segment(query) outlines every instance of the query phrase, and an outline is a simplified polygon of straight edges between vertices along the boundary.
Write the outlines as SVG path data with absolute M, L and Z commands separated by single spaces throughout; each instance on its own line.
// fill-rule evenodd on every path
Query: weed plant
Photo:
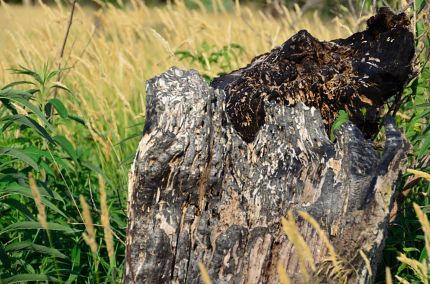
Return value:
M 173 66 L 198 69 L 208 79 L 244 65 L 252 58 L 278 45 L 300 29 L 307 29 L 318 38 L 329 39 L 347 36 L 363 25 L 360 20 L 346 17 L 324 22 L 315 14 L 303 15 L 299 8 L 284 11 L 286 17 L 279 19 L 236 5 L 230 12 L 215 4 L 210 10 L 188 10 L 179 0 L 177 5 L 164 8 L 150 8 L 131 1 L 130 6 L 118 9 L 106 3 L 99 11 L 91 11 L 78 5 L 65 56 L 59 59 L 58 51 L 64 32 L 69 10 L 60 5 L 54 8 L 41 4 L 36 8 L 13 7 L 0 2 L 0 41 L 2 45 L 0 59 L 0 283 L 43 281 L 66 283 L 120 283 L 123 271 L 126 218 L 126 198 L 128 171 L 144 122 L 145 80 Z M 429 46 L 427 24 L 428 16 L 419 15 L 416 22 L 416 31 L 420 50 L 424 50 L 419 59 L 423 68 L 420 76 L 407 87 L 395 119 L 413 146 L 407 162 L 411 171 L 403 176 L 399 187 L 407 196 L 400 205 L 390 229 L 379 279 L 382 283 L 392 275 L 399 281 L 415 283 L 426 280 L 424 269 L 428 264 L 427 243 L 430 237 L 422 212 L 429 213 L 430 187 L 425 173 L 430 173 L 430 135 L 429 66 L 426 62 Z M 295 232 L 290 217 L 283 222 L 287 235 Z M 333 266 L 343 271 L 334 251 L 330 255 Z M 280 266 L 279 273 L 286 282 L 288 277 Z M 391 273 L 385 273 L 385 266 L 391 267 Z M 317 224 L 310 223 L 318 230 Z
M 96 141 L 87 140 L 86 144 L 76 148 L 64 134 L 62 127 L 75 127 L 80 135 L 79 139 L 85 140 L 91 131 L 85 120 L 68 111 L 60 99 L 52 98 L 52 93 L 60 91 L 63 96 L 74 96 L 73 92 L 65 86 L 53 81 L 61 70 L 50 71 L 49 66 L 45 66 L 40 73 L 23 68 L 12 71 L 24 76 L 25 80 L 14 82 L 0 89 L 0 127 L 1 131 L 0 164 L 0 272 L 2 283 L 42 280 L 70 283 L 81 283 L 85 281 L 92 283 L 110 280 L 120 279 L 122 271 L 117 269 L 113 258 L 118 255 L 119 259 L 123 259 L 123 247 L 120 240 L 124 238 L 125 217 L 121 207 L 121 200 L 114 194 L 107 199 L 104 181 L 110 186 L 110 181 L 91 160 L 92 152 L 96 146 Z M 82 233 L 85 229 L 80 196 L 82 200 L 89 200 L 92 214 L 95 220 L 101 220 L 101 228 L 96 228 L 94 238 L 100 248 L 95 252 L 91 252 L 90 247 L 85 244 Z M 115 243 L 105 237 L 114 234 L 119 239 Z M 106 203 L 117 210 L 111 210 L 109 221 Z M 47 110 L 51 107 L 55 110 L 54 115 L 49 116 Z M 103 245 L 103 239 L 109 240 Z

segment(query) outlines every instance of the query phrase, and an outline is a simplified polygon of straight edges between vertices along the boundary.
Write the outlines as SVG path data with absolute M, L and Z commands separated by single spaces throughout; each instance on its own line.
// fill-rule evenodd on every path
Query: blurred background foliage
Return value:
M 294 8 L 295 5 L 299 6 L 303 12 L 318 10 L 322 15 L 329 16 L 337 15 L 340 13 L 347 14 L 351 14 L 358 17 L 369 10 L 383 6 L 388 6 L 398 10 L 406 3 L 406 0 L 318 0 L 241 0 L 240 5 L 250 6 L 256 9 L 266 10 L 270 12 L 274 15 L 279 15 L 279 7 Z M 189 9 L 198 9 L 203 8 L 211 11 L 216 6 L 221 6 L 227 10 L 233 10 L 235 4 L 235 0 L 185 0 L 184 2 Z M 97 6 L 102 6 L 102 4 L 109 3 L 118 7 L 122 7 L 128 4 L 129 0 L 79 0 L 80 5 Z M 175 0 L 143 0 L 144 4 L 151 7 L 175 4 Z M 39 0 L 5 0 L 6 3 L 13 4 L 36 5 Z M 50 4 L 60 1 L 67 3 L 65 0 L 43 0 L 43 3 Z

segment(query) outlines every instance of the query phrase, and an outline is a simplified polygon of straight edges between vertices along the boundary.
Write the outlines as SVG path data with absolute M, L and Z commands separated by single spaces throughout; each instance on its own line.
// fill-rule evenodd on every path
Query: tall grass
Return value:
M 121 10 L 107 4 L 97 11 L 77 5 L 73 23 L 61 66 L 68 68 L 63 74 L 63 83 L 73 90 L 75 95 L 64 97 L 67 106 L 80 117 L 84 117 L 92 130 L 87 138 L 97 142 L 96 158 L 117 189 L 126 189 L 128 165 L 123 163 L 133 157 L 136 139 L 120 143 L 126 138 L 141 132 L 145 109 L 145 81 L 175 65 L 184 68 L 202 69 L 198 61 L 182 60 L 178 52 L 186 50 L 206 58 L 214 51 L 236 44 L 244 48 L 244 53 L 228 67 L 235 69 L 246 64 L 256 55 L 267 51 L 283 42 L 300 29 L 307 29 L 318 38 L 328 39 L 346 36 L 357 28 L 352 18 L 334 19 L 330 22 L 323 22 L 317 14 L 303 16 L 300 10 L 286 11 L 286 17 L 280 20 L 239 5 L 232 12 L 218 7 L 215 11 L 189 10 L 179 0 L 177 5 L 163 8 L 151 8 L 133 1 Z M 2 50 L 0 54 L 0 86 L 18 79 L 7 70 L 12 67 L 24 66 L 36 71 L 46 64 L 57 66 L 69 15 L 68 6 L 49 7 L 42 4 L 34 8 L 10 6 L 2 2 L 0 8 L 0 39 Z M 219 65 L 208 62 L 203 73 L 211 77 L 226 70 Z M 64 134 L 74 143 L 83 140 L 74 128 L 63 127 Z
M 239 6 L 233 11 L 228 12 L 222 10 L 213 12 L 189 10 L 178 1 L 178 5 L 161 8 L 151 8 L 133 3 L 121 10 L 108 5 L 97 11 L 89 10 L 78 5 L 65 54 L 63 66 L 71 67 L 66 73 L 65 82 L 76 91 L 76 99 L 80 104 L 74 106 L 79 115 L 86 114 L 95 128 L 104 132 L 112 141 L 102 141 L 101 151 L 109 152 L 110 147 L 127 133 L 129 127 L 142 120 L 144 112 L 144 96 L 145 80 L 164 71 L 174 65 L 185 68 L 200 68 L 199 64 L 180 60 L 174 53 L 180 50 L 196 52 L 205 44 L 217 50 L 235 43 L 243 47 L 245 52 L 231 68 L 236 68 L 247 63 L 256 55 L 267 51 L 281 43 L 300 29 L 307 29 L 316 36 L 322 39 L 336 38 L 350 34 L 355 28 L 347 19 L 337 19 L 330 23 L 325 23 L 316 15 L 302 16 L 300 10 L 287 11 L 286 17 L 281 20 L 272 18 L 258 11 Z M 0 9 L 0 42 L 2 42 L 0 81 L 5 83 L 16 79 L 6 70 L 12 66 L 25 66 L 35 70 L 47 62 L 57 63 L 58 55 L 65 32 L 68 15 L 66 7 L 55 8 L 44 6 L 29 8 L 9 6 L 3 3 Z M 213 76 L 222 71 L 220 65 L 209 65 L 208 75 Z

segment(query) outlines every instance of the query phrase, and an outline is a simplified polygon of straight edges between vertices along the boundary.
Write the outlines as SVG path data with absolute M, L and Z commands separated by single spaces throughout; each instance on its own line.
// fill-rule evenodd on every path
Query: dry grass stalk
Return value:
M 334 248 L 323 229 L 320 226 L 316 220 L 306 212 L 300 210 L 299 215 L 313 227 L 324 244 L 328 248 L 329 255 L 326 260 L 324 260 L 323 264 L 325 263 L 329 264 L 329 268 L 327 270 L 330 278 L 336 278 L 344 281 L 350 273 L 350 270 L 345 268 L 343 262 L 337 254 Z M 318 272 L 320 273 L 323 271 L 321 270 Z
M 81 194 L 80 196 L 80 201 L 82 208 L 83 220 L 88 234 L 83 233 L 83 238 L 87 245 L 90 247 L 91 251 L 94 255 L 97 254 L 97 250 L 98 248 L 96 240 L 96 233 L 92 219 L 89 207 L 85 199 Z
M 48 226 L 46 213 L 44 203 L 43 205 L 41 195 L 39 190 L 40 189 L 38 189 L 32 173 L 29 173 L 29 184 L 38 212 L 38 220 L 42 227 L 46 230 L 48 230 Z
M 422 171 L 411 169 L 407 169 L 406 171 L 411 174 L 413 174 L 418 177 L 426 179 L 428 181 L 430 181 L 430 174 L 427 173 Z
M 422 229 L 424 233 L 425 237 L 425 244 L 427 252 L 430 252 L 430 224 L 428 219 L 426 215 L 416 203 L 414 203 L 413 206 L 416 213 Z
M 430 262 L 428 257 L 421 262 L 417 260 L 409 258 L 404 254 L 400 254 L 400 256 L 396 258 L 401 262 L 405 264 L 411 269 L 413 270 L 415 275 L 419 278 L 422 283 L 427 284 L 429 283 L 428 274 L 428 270 Z M 425 246 L 427 251 L 430 251 L 430 224 L 426 215 L 420 208 L 417 204 L 414 203 L 413 206 L 421 225 L 421 227 L 424 233 L 425 239 Z M 408 283 L 408 281 L 397 276 L 396 275 L 396 279 L 403 283 Z
M 419 277 L 423 284 L 428 284 L 428 279 L 427 275 L 428 271 L 428 265 L 426 261 L 420 262 L 414 259 L 409 258 L 405 255 L 402 253 L 397 259 L 401 262 L 405 264 L 414 271 L 414 274 Z
M 103 178 L 99 175 L 98 179 L 99 181 L 100 192 L 101 214 L 101 220 L 104 230 L 104 237 L 108 253 L 109 258 L 111 265 L 115 265 L 115 258 L 113 241 L 113 237 L 110 225 L 109 218 L 109 213 L 107 203 L 107 197 L 105 185 Z
M 212 284 L 212 282 L 210 278 L 206 268 L 202 262 L 199 262 L 198 265 L 200 271 L 201 279 L 204 284 Z
M 315 271 L 316 269 L 312 253 L 309 247 L 300 232 L 298 227 L 295 222 L 293 215 L 290 210 L 288 213 L 287 219 L 283 217 L 281 220 L 282 227 L 289 240 L 293 243 L 295 247 L 295 251 L 299 258 L 299 263 L 300 271 L 303 277 L 304 282 L 307 283 L 310 281 L 310 276 L 307 268 L 310 267 L 311 271 Z
M 370 277 L 373 275 L 371 267 L 370 261 L 364 252 L 360 249 L 359 252 L 360 255 L 364 261 Z
M 410 282 L 401 277 L 397 275 L 395 275 L 395 278 L 402 284 L 410 284 Z
M 72 7 L 67 27 L 60 51 L 59 58 L 58 69 L 61 69 L 62 62 L 64 55 L 65 49 L 69 35 L 71 26 L 72 24 L 77 0 L 73 0 Z M 57 82 L 61 82 L 61 78 L 62 72 L 59 72 L 57 76 Z M 56 98 L 58 93 L 58 88 L 55 88 L 54 94 L 54 98 Z M 49 113 L 50 117 L 53 113 L 53 110 L 50 106 Z
M 291 282 L 286 271 L 281 262 L 279 262 L 277 268 L 278 276 L 281 284 L 290 284 Z
M 389 267 L 386 267 L 385 270 L 386 280 L 386 284 L 391 284 L 393 283 L 392 280 L 391 272 Z

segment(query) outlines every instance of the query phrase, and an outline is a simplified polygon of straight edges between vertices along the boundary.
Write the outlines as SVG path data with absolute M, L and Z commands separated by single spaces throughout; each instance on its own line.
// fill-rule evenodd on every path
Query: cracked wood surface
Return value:
M 293 107 L 265 101 L 266 118 L 253 143 L 246 143 L 233 127 L 224 110 L 226 102 L 224 92 L 212 89 L 196 72 L 173 68 L 149 81 L 147 87 L 147 119 L 143 138 L 140 143 L 130 175 L 129 194 L 129 221 L 127 234 L 125 283 L 200 283 L 198 261 L 204 263 L 214 283 L 278 283 L 276 266 L 280 261 L 294 280 L 300 281 L 297 258 L 294 248 L 280 228 L 280 218 L 287 215 L 288 210 L 304 210 L 311 214 L 327 232 L 339 255 L 358 270 L 350 277 L 362 283 L 371 282 L 371 277 L 358 251 L 362 250 L 370 260 L 372 268 L 376 269 L 385 236 L 388 216 L 394 193 L 394 185 L 400 171 L 409 146 L 390 118 L 385 123 L 387 141 L 381 158 L 359 131 L 352 123 L 344 124 L 336 134 L 337 141 L 334 145 L 328 138 L 319 111 L 299 103 Z M 306 223 L 300 222 L 300 230 L 310 246 L 316 262 L 320 264 L 326 255 L 326 249 L 313 229 Z
M 409 145 L 390 117 L 385 120 L 386 143 L 382 153 L 378 153 L 367 138 L 375 134 L 378 129 L 380 107 L 390 98 L 397 97 L 411 77 L 414 52 L 413 34 L 408 30 L 409 20 L 404 14 L 397 15 L 386 9 L 381 9 L 377 15 L 369 19 L 367 29 L 348 38 L 322 43 L 303 30 L 279 47 L 256 58 L 246 67 L 215 79 L 211 88 L 197 72 L 173 68 L 147 82 L 147 112 L 144 130 L 129 177 L 128 220 L 124 283 L 201 283 L 198 262 L 204 263 L 214 283 L 278 283 L 277 264 L 286 268 L 294 283 L 304 282 L 299 271 L 298 254 L 280 226 L 280 219 L 291 211 L 297 216 L 297 211 L 305 211 L 315 218 L 329 237 L 343 263 L 350 282 L 371 283 L 378 263 L 381 257 L 396 181 L 403 168 Z M 323 272 L 318 276 L 320 282 L 334 282 L 328 278 L 327 249 L 310 224 L 298 218 L 299 229 L 310 249 L 318 269 Z M 335 133 L 337 143 L 332 143 L 326 135 L 340 109 L 346 109 L 351 121 L 345 124 Z M 360 252 L 369 260 L 368 266 Z

